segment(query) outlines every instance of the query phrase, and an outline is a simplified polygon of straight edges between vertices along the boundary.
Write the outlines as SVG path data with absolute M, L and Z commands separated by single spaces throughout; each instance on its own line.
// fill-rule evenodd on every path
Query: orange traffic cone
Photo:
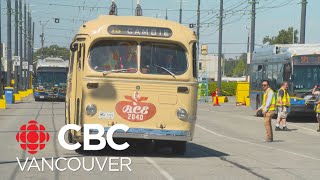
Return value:
M 221 106 L 219 104 L 219 100 L 218 95 L 219 91 L 217 87 L 216 89 L 215 96 L 216 94 L 215 98 L 215 102 L 214 106 Z

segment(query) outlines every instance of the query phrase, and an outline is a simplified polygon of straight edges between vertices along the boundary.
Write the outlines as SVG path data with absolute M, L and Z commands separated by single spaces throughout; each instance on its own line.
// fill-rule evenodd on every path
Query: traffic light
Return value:
M 208 45 L 206 44 L 202 44 L 201 47 L 201 54 L 203 55 L 207 55 L 208 53 Z

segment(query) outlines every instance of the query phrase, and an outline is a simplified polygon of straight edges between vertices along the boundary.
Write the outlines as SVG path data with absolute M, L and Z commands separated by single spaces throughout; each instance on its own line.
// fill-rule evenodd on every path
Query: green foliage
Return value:
M 263 42 L 263 44 L 268 43 L 271 45 L 276 44 L 292 44 L 293 42 L 293 27 L 289 27 L 286 31 L 285 29 L 280 30 L 277 36 L 270 37 L 268 36 L 264 37 Z M 298 41 L 298 32 L 296 29 L 294 32 L 294 43 L 297 43 Z
M 236 94 L 236 90 L 237 82 L 222 82 L 221 85 L 222 90 L 220 90 L 222 96 L 234 96 Z M 212 92 L 214 92 L 216 90 L 217 86 L 217 82 L 210 82 L 209 85 L 209 96 L 211 96 Z
M 245 53 L 243 53 L 239 58 L 238 60 L 230 59 L 225 61 L 224 68 L 224 75 L 228 77 L 236 76 L 239 77 L 243 76 L 246 68 L 247 54 Z
M 48 47 L 44 47 L 43 50 L 44 58 L 53 56 L 54 57 L 60 57 L 65 60 L 68 60 L 69 58 L 69 49 L 68 49 L 64 47 L 60 47 L 57 45 L 52 45 Z M 42 57 L 42 48 L 39 48 L 34 54 L 34 60 L 36 60 Z
M 245 75 L 246 61 L 247 60 L 239 60 L 239 61 L 236 66 L 233 70 L 233 75 L 236 76 L 240 77 L 244 75 Z

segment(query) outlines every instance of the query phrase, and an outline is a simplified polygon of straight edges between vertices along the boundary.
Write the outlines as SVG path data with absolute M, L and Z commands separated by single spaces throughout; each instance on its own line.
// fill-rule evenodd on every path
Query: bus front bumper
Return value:
M 131 128 L 126 132 L 124 132 L 120 130 L 114 132 L 113 137 L 116 138 L 140 139 L 153 140 L 157 140 L 186 141 L 190 141 L 192 140 L 192 136 L 190 131 L 172 130 L 151 129 L 137 128 Z M 97 134 L 99 130 L 94 129 L 90 129 L 90 134 Z M 82 133 L 82 137 L 74 137 L 75 140 L 83 141 L 83 135 Z M 105 138 L 109 128 L 110 127 L 106 127 L 105 130 L 104 136 Z
M 314 109 L 314 105 L 310 105 L 312 104 L 308 105 L 291 105 L 290 109 L 290 113 L 288 114 L 293 115 L 314 115 L 315 113 Z

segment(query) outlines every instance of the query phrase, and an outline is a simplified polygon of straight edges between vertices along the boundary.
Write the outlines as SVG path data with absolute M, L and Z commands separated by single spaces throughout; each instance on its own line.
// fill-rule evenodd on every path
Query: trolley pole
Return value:
M 221 95 L 221 68 L 222 52 L 222 43 L 223 27 L 223 0 L 220 0 L 220 8 L 219 25 L 219 37 L 218 54 L 218 83 L 219 95 Z
M 22 0 L 19 0 L 19 42 L 20 40 L 19 44 L 20 48 L 18 49 L 20 49 L 19 54 L 20 58 L 19 75 L 19 90 L 23 90 L 23 74 L 22 70 L 23 54 L 23 39 L 22 35 L 23 35 L 22 29 L 23 31 L 22 20 Z
M 18 19 L 18 0 L 15 0 L 15 44 L 14 55 L 17 56 L 18 56 L 18 45 L 19 47 L 18 40 L 18 25 L 19 27 L 18 22 L 19 24 Z M 18 66 L 19 65 L 15 64 L 14 69 L 15 69 L 14 76 L 14 93 L 17 94 L 18 92 Z
M 7 79 L 6 84 L 7 86 L 11 86 L 11 71 L 12 65 L 11 67 L 12 55 L 11 33 L 11 0 L 7 0 Z
M 301 19 L 300 34 L 300 44 L 305 44 L 305 37 L 306 21 L 306 12 L 307 0 L 302 0 L 301 5 L 302 3 L 301 14 Z
M 180 0 L 180 4 L 179 15 L 179 22 L 181 25 L 182 21 L 182 4 L 183 0 Z

